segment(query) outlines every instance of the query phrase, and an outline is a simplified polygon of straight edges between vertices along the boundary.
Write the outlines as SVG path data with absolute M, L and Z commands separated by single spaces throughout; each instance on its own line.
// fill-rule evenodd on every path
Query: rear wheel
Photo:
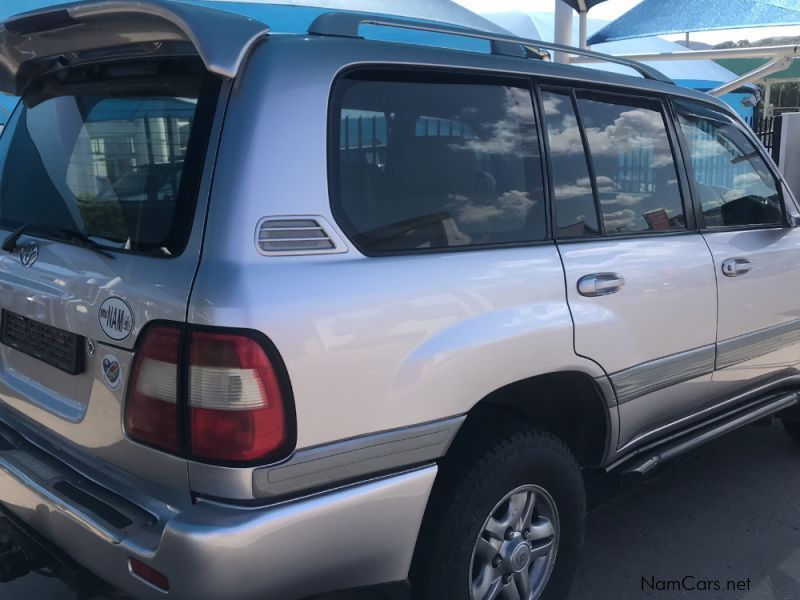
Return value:
M 511 599 L 515 600 L 562 599 L 568 594 L 582 543 L 585 518 L 585 499 L 580 469 L 569 449 L 559 440 L 548 433 L 526 429 L 505 421 L 493 419 L 490 425 L 471 423 L 443 462 L 421 535 L 412 576 L 415 598 L 469 600 Z

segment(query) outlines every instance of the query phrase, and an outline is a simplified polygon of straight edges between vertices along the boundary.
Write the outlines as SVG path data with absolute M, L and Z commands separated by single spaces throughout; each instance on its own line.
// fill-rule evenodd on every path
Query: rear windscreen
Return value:
M 191 227 L 214 109 L 219 90 L 218 84 L 194 61 L 164 60 L 129 64 L 96 65 L 41 77 L 26 95 L 0 140 L 0 226 L 11 230 L 26 225 L 26 234 L 68 238 L 73 231 L 111 250 L 149 253 L 158 256 L 175 256 L 184 249 Z

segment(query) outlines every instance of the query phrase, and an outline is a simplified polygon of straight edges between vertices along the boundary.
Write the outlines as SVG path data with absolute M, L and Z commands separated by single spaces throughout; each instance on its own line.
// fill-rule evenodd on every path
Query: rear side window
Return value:
M 406 252 L 539 241 L 547 237 L 540 154 L 530 88 L 505 82 L 493 83 L 471 78 L 359 72 L 344 79 L 337 86 L 333 105 L 332 190 L 333 209 L 344 231 L 366 254 Z
M 198 63 L 183 61 L 161 61 L 79 69 L 40 79 L 22 101 L 3 137 L 0 149 L 0 225 L 8 229 L 28 225 L 27 231 L 49 237 L 68 239 L 71 231 L 78 233 L 107 248 L 122 251 L 147 252 L 157 256 L 174 256 L 182 251 L 190 230 L 218 86 Z
M 682 131 L 687 145 L 697 192 L 700 198 L 705 224 L 709 227 L 734 226 L 766 226 L 781 225 L 783 221 L 782 202 L 777 181 L 756 147 L 739 127 L 724 115 L 701 105 L 679 102 L 676 106 Z
M 577 98 L 592 162 L 605 235 L 619 235 L 680 230 L 687 228 L 676 167 L 661 103 L 645 101 L 635 103 L 601 96 L 585 95 Z

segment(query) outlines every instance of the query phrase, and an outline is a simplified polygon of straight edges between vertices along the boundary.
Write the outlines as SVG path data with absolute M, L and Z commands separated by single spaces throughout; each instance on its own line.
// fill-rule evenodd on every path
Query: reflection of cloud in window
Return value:
M 604 223 L 607 232 L 614 232 L 623 231 L 632 229 L 636 220 L 636 213 L 630 209 L 626 208 L 620 210 L 608 213 L 604 213 Z
M 725 201 L 729 201 L 746 196 L 755 196 L 763 198 L 768 198 L 775 195 L 775 189 L 771 186 L 766 184 L 759 174 L 755 170 L 734 175 L 733 180 L 733 188 L 724 192 L 723 197 Z
M 550 126 L 550 133 L 549 137 L 551 154 L 556 155 L 562 155 L 583 154 L 583 144 L 575 117 L 572 115 L 567 115 L 563 119 L 560 125 L 557 127 Z
M 457 219 L 460 223 L 467 224 L 483 223 L 497 219 L 512 219 L 524 221 L 531 210 L 538 202 L 531 199 L 529 193 L 517 190 L 512 190 L 502 194 L 493 204 L 480 204 L 462 195 L 453 196 L 453 202 L 446 207 L 457 213 Z
M 628 193 L 618 193 L 614 198 L 606 200 L 601 200 L 601 205 L 617 205 L 625 207 L 634 207 L 640 205 L 643 200 L 644 196 Z
M 586 127 L 586 133 L 591 151 L 593 156 L 601 158 L 615 157 L 623 154 L 634 153 L 651 153 L 649 167 L 656 168 L 670 165 L 674 162 L 667 138 L 664 123 L 660 112 L 643 109 L 636 109 L 623 112 L 609 125 L 602 129 L 595 127 Z
M 494 155 L 504 155 L 523 156 L 532 154 L 532 147 L 536 139 L 529 129 L 535 122 L 530 94 L 527 90 L 518 88 L 505 88 L 504 115 L 499 121 L 482 123 L 477 129 L 479 133 L 478 138 L 466 139 L 462 143 L 452 145 L 453 149 L 471 151 L 475 153 Z
M 563 103 L 563 99 L 548 93 L 545 96 L 543 100 L 543 105 L 546 116 L 556 116 L 560 114 L 561 110 L 560 108 Z

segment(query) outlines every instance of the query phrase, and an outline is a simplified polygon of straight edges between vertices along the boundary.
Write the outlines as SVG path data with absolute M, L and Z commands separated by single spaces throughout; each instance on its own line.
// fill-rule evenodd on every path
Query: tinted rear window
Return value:
M 475 78 L 404 73 L 362 73 L 343 80 L 337 87 L 334 105 L 333 158 L 334 210 L 343 229 L 365 253 L 405 252 L 530 242 L 545 239 L 546 227 L 541 161 L 531 93 L 527 86 Z
M 76 231 L 113 250 L 153 253 L 157 256 L 173 256 L 181 252 L 187 240 L 193 216 L 214 106 L 218 95 L 218 84 L 194 61 L 163 61 L 85 68 L 41 78 L 16 111 L 0 143 L 0 227 L 13 228 L 28 224 L 30 234 L 54 235 L 55 231 Z

